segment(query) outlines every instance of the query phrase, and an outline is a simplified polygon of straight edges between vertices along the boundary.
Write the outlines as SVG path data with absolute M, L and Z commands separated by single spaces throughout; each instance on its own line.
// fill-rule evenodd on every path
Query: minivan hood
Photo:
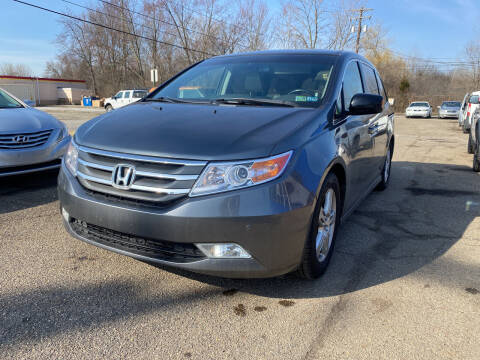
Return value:
M 54 117 L 42 111 L 31 108 L 12 108 L 8 109 L 0 109 L 0 133 L 10 133 L 33 132 L 49 129 L 53 129 L 61 127 L 61 123 Z
M 102 115 L 82 125 L 75 134 L 75 141 L 80 145 L 110 151 L 172 158 L 202 160 L 229 160 L 255 158 L 269 156 L 274 146 L 283 139 L 287 138 L 311 121 L 318 113 L 315 109 L 256 106 L 219 106 L 192 104 L 179 104 L 139 102 Z

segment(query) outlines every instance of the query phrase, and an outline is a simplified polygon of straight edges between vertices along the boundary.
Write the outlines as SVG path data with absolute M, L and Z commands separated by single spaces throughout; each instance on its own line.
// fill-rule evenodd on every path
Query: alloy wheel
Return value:
M 319 215 L 318 230 L 315 243 L 316 247 L 316 254 L 319 262 L 323 262 L 327 257 L 331 247 L 335 229 L 337 205 L 335 191 L 330 187 L 326 192 L 323 200 L 323 204 L 320 210 Z

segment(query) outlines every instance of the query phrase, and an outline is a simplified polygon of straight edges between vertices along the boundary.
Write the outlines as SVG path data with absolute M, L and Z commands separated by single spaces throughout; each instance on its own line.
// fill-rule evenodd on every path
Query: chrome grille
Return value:
M 187 196 L 207 162 L 199 161 L 180 160 L 112 152 L 80 146 L 79 150 L 77 175 L 80 182 L 84 187 L 94 192 L 112 195 L 121 198 L 128 198 L 138 200 L 156 202 L 168 202 Z M 112 177 L 115 167 L 120 164 L 135 167 L 135 178 L 127 191 L 113 186 Z
M 37 147 L 45 144 L 48 140 L 53 130 L 49 129 L 51 130 L 47 130 L 36 132 L 27 133 L 5 134 L 0 134 L 0 149 L 20 149 Z

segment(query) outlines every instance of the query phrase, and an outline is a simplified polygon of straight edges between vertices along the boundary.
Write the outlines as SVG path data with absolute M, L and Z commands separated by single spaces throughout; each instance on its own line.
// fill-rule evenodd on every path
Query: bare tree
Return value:
M 282 11 L 277 29 L 277 39 L 282 46 L 288 48 L 303 48 L 314 49 L 325 45 L 328 32 L 328 23 L 326 13 L 322 11 L 323 0 L 289 0 L 283 4 Z
M 465 52 L 466 56 L 471 65 L 472 73 L 471 83 L 473 88 L 477 89 L 480 88 L 480 41 L 473 41 L 466 45 Z
M 29 77 L 33 75 L 33 71 L 32 70 L 28 65 L 22 64 L 21 64 L 4 63 L 0 65 L 0 74 L 3 75 L 16 76 L 20 76 Z

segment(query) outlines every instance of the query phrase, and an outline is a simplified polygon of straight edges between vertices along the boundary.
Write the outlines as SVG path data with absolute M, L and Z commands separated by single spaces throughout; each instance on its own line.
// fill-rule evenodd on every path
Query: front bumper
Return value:
M 220 194 L 180 200 L 170 205 L 156 207 L 144 204 L 127 203 L 85 190 L 62 164 L 58 182 L 58 189 L 61 206 L 69 214 L 69 218 L 64 220 L 65 227 L 71 235 L 93 245 L 141 260 L 157 263 L 211 275 L 236 278 L 270 277 L 280 275 L 294 270 L 300 263 L 306 238 L 309 232 L 314 196 L 291 178 L 275 181 L 250 188 Z M 235 243 L 243 247 L 252 257 L 248 259 L 225 259 L 182 257 L 167 258 L 164 256 L 150 255 L 138 250 L 145 242 L 162 247 L 188 248 L 190 253 L 194 243 Z M 94 236 L 86 235 L 88 231 L 78 231 L 78 221 L 101 233 Z M 119 246 L 120 240 L 134 238 L 134 245 Z M 101 235 L 107 233 L 119 240 L 102 241 Z
M 429 111 L 407 111 L 406 114 L 406 116 L 411 117 L 427 117 L 429 115 Z
M 443 118 L 458 118 L 459 116 L 459 112 L 453 112 L 444 111 L 440 111 L 439 114 L 440 117 Z
M 70 135 L 68 135 L 58 142 L 55 140 L 58 136 L 58 132 L 54 132 L 47 143 L 38 147 L 23 149 L 0 149 L 0 177 L 23 174 L 60 168 L 60 161 L 66 150 L 71 139 Z

